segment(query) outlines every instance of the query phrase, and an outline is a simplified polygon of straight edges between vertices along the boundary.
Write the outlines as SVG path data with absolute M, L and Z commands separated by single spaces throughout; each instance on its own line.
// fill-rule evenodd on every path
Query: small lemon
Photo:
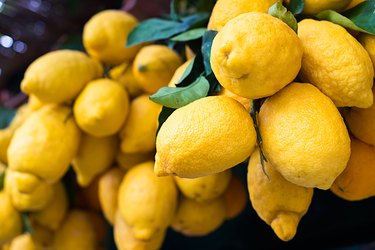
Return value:
M 336 178 L 330 190 L 339 197 L 346 200 L 353 201 L 357 201 L 365 199 L 371 197 L 375 196 L 375 186 L 374 182 L 375 178 L 375 147 L 367 144 L 351 136 L 351 155 L 347 166 L 343 172 Z
M 134 76 L 142 88 L 147 92 L 152 94 L 162 87 L 167 86 L 171 79 L 176 69 L 182 64 L 182 60 L 178 54 L 173 50 L 163 45 L 149 45 L 142 48 L 136 56 L 133 63 L 133 72 Z
M 2 191 L 0 193 L 0 221 L 2 222 L 2 226 L 0 228 L 0 245 L 1 245 L 7 242 L 17 236 L 21 234 L 23 229 L 23 225 L 21 217 L 21 215 L 12 204 L 11 200 L 9 196 L 6 192 Z
M 220 173 L 192 179 L 182 178 L 176 176 L 175 179 L 177 185 L 182 194 L 188 198 L 198 201 L 198 202 L 215 199 L 223 194 L 227 187 L 231 178 L 231 173 L 229 169 Z
M 215 231 L 224 223 L 226 215 L 226 208 L 225 203 L 223 197 L 219 197 L 215 199 L 203 202 L 199 202 L 183 197 L 179 202 L 178 209 L 171 226 L 173 230 L 181 233 L 186 236 L 192 237 L 197 236 L 205 236 Z
M 108 136 L 116 134 L 120 129 L 124 122 L 127 116 L 129 107 L 129 98 L 127 92 L 117 82 L 107 79 L 99 79 L 89 83 L 77 98 L 74 105 L 74 115 L 80 128 L 87 133 L 93 136 L 100 137 Z
M 118 250 L 159 250 L 161 247 L 165 237 L 166 231 L 162 230 L 157 231 L 155 235 L 151 239 L 147 241 L 143 241 L 135 238 L 134 234 L 132 230 L 122 217 L 120 212 L 117 212 L 115 217 L 114 230 L 114 237 L 116 245 Z
M 36 176 L 32 174 L 15 171 L 7 169 L 5 177 L 5 188 L 7 192 L 11 197 L 12 203 L 17 210 L 24 212 L 30 211 L 34 211 L 42 209 L 51 201 L 54 194 L 54 189 L 47 183 L 42 180 Z
M 368 53 L 371 59 L 374 69 L 375 71 L 375 35 L 372 35 L 363 33 L 359 35 L 358 39 L 359 41 L 366 50 Z
M 52 198 L 44 208 L 38 211 L 30 213 L 30 219 L 36 223 L 50 230 L 57 230 L 60 226 L 66 215 L 68 211 L 69 205 L 67 193 L 65 187 L 61 181 L 56 183 L 53 187 L 54 191 L 54 194 Z
M 118 146 L 118 140 L 117 136 L 113 136 L 103 137 L 99 138 L 91 136 L 87 134 L 82 134 L 81 142 L 77 153 L 75 157 L 72 162 L 72 166 L 77 176 L 78 184 L 84 187 L 88 186 L 93 180 L 97 176 L 102 173 L 111 166 L 115 159 L 116 154 L 116 150 Z
M 227 96 L 232 98 L 242 104 L 247 111 L 250 112 L 252 103 L 252 100 L 248 98 L 243 97 L 235 94 L 228 90 L 222 87 L 219 93 L 217 94 L 220 95 Z
M 134 57 L 141 47 L 140 45 L 134 46 L 128 48 L 125 46 L 130 32 L 135 28 L 138 22 L 136 18 L 129 13 L 119 10 L 110 9 L 108 10 L 104 10 L 99 12 L 90 18 L 85 24 L 83 30 L 83 43 L 85 48 L 90 56 L 99 60 L 104 63 L 111 65 L 119 64 L 125 61 L 130 60 Z
M 169 175 L 176 175 L 183 178 L 195 178 L 221 172 L 234 166 L 244 161 L 249 157 L 253 150 L 255 145 L 256 135 L 252 120 L 249 114 L 241 104 L 229 97 L 223 96 L 210 96 L 202 98 L 174 111 L 162 125 L 157 136 L 156 146 L 157 152 L 155 158 L 155 172 L 158 176 Z
M 111 78 L 112 79 L 116 81 L 126 89 L 129 94 L 130 98 L 132 99 L 144 93 L 144 91 L 140 86 L 137 80 L 135 79 L 132 68 L 132 63 L 128 62 L 124 62 L 110 70 L 109 74 Z
M 271 165 L 281 173 L 283 177 L 292 183 L 306 187 L 316 187 L 324 190 L 329 189 L 335 179 L 345 168 L 350 156 L 350 140 L 348 132 L 342 117 L 332 101 L 311 84 L 292 83 L 276 94 L 266 100 L 266 101 L 261 107 L 259 115 L 259 126 L 263 144 L 263 150 Z
M 10 245 L 9 250 L 42 250 L 45 248 L 36 242 L 35 242 L 32 237 L 31 234 L 27 233 L 18 236 L 12 240 Z
M 21 84 L 21 89 L 25 94 L 34 95 L 41 101 L 47 103 L 61 103 L 73 100 L 88 82 L 101 76 L 103 72 L 103 70 L 100 64 L 89 57 L 84 52 L 69 50 L 57 50 L 45 54 L 37 59 L 28 66 Z
M 108 222 L 113 225 L 115 220 L 115 215 L 118 208 L 118 193 L 120 185 L 124 175 L 124 171 L 119 168 L 115 167 L 110 169 L 101 175 L 98 182 L 98 191 L 99 199 L 103 213 Z
M 76 209 L 72 209 L 69 213 L 64 221 L 60 227 L 56 232 L 53 240 L 52 249 L 57 250 L 97 250 L 98 246 L 96 238 L 97 236 L 92 222 L 88 213 L 83 210 Z
M 371 106 L 373 102 L 373 96 L 371 89 L 373 84 L 374 70 L 370 57 L 366 51 L 357 40 L 348 33 L 346 29 L 338 25 L 328 21 L 319 21 L 311 19 L 304 19 L 298 23 L 298 35 L 302 43 L 304 53 L 303 54 L 301 73 L 301 79 L 316 86 L 326 95 L 331 98 L 337 107 L 350 106 L 354 106 L 362 108 L 367 108 Z
M 347 5 L 352 1 L 350 0 L 304 0 L 304 5 L 303 14 L 307 14 L 312 15 L 317 14 L 322 11 L 327 10 L 334 10 L 340 12 L 344 10 Z
M 294 80 L 298 73 L 301 67 L 302 51 L 302 47 L 297 35 L 289 26 L 279 19 L 267 14 L 256 12 L 249 12 L 238 16 L 227 23 L 214 39 L 212 44 L 211 55 L 211 67 L 216 77 L 222 86 L 237 95 L 251 99 L 255 99 L 272 95 Z
M 153 168 L 154 162 L 150 161 L 138 165 L 129 170 L 126 174 L 121 184 L 118 199 L 119 209 L 124 220 L 131 228 L 136 239 L 146 241 L 151 239 L 158 231 L 165 230 L 170 224 L 176 211 L 177 201 L 177 189 L 174 182 L 173 177 L 157 177 L 154 175 Z
M 8 149 L 8 156 L 9 168 L 13 170 L 32 174 L 49 183 L 57 182 L 66 172 L 69 168 L 69 165 L 78 149 L 81 133 L 71 114 L 72 112 L 70 108 L 60 105 L 47 105 L 42 108 L 32 113 L 22 125 L 18 128 L 13 137 Z
M 225 191 L 223 195 L 226 205 L 226 218 L 228 219 L 232 219 L 238 216 L 245 208 L 248 200 L 248 196 L 247 191 L 244 184 L 242 182 L 237 176 L 234 175 L 233 174 L 226 190 Z
M 220 31 L 226 24 L 229 21 L 241 14 L 249 12 L 260 12 L 267 13 L 269 9 L 273 4 L 277 2 L 277 0 L 250 0 L 252 1 L 244 0 L 218 0 L 215 5 L 211 13 L 208 25 L 208 29 Z
M 155 151 L 144 153 L 136 153 L 132 154 L 124 153 L 119 150 L 116 156 L 116 162 L 122 170 L 126 171 L 135 166 L 139 164 L 150 160 L 154 160 L 155 155 Z
M 127 153 L 145 153 L 153 151 L 155 149 L 156 133 L 158 125 L 158 117 L 161 110 L 161 105 L 157 104 L 150 100 L 148 95 L 141 95 L 131 101 L 129 115 L 120 133 L 121 141 L 121 148 L 122 152 Z
M 251 205 L 257 213 L 259 217 L 269 225 L 270 225 L 276 234 L 281 240 L 286 241 L 293 239 L 297 231 L 298 224 L 302 217 L 308 211 L 313 195 L 313 188 L 307 188 L 296 185 L 284 179 L 280 173 L 272 166 L 265 162 L 263 168 L 261 164 L 259 150 L 255 150 L 250 159 L 248 166 L 247 181 L 248 179 L 248 189 L 250 196 Z

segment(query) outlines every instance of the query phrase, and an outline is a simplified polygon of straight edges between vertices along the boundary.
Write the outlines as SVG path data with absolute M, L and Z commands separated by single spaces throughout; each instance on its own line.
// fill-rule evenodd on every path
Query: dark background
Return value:
M 101 10 L 111 8 L 128 10 L 140 20 L 169 13 L 169 0 L 130 0 L 126 1 L 116 0 L 9 0 L 0 0 L 0 106 L 15 108 L 26 100 L 26 96 L 19 92 L 19 84 L 28 65 L 39 56 L 54 48 L 68 48 L 82 50 L 81 35 L 83 25 L 92 15 Z M 306 215 L 302 218 L 295 238 L 288 242 L 283 242 L 277 238 L 270 227 L 261 220 L 248 202 L 246 209 L 237 218 L 225 222 L 223 226 L 213 233 L 205 237 L 186 237 L 169 229 L 162 250 L 233 250 L 256 249 L 321 249 L 344 250 L 375 249 L 375 198 L 354 202 L 346 201 L 337 197 L 329 191 L 315 190 L 314 195 L 312 203 Z M 241 165 L 234 168 L 234 173 L 239 176 L 246 185 L 246 166 Z M 108 225 L 107 249 L 115 249 L 111 228 Z

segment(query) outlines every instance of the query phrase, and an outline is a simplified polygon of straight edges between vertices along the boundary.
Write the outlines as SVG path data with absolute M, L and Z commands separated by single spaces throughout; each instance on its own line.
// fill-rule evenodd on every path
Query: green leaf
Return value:
M 184 87 L 164 87 L 160 89 L 154 94 L 150 96 L 150 99 L 156 103 L 160 104 L 166 107 L 177 109 L 203 97 L 207 96 L 208 91 L 210 86 L 209 83 L 205 77 L 201 76 L 201 77 L 197 78 L 195 82 L 194 82 L 188 86 Z
M 178 21 L 179 17 L 178 19 L 178 7 L 180 3 L 180 0 L 171 0 L 170 7 L 170 16 L 172 20 L 177 21 Z
M 33 230 L 31 224 L 30 219 L 27 213 L 21 213 L 22 220 L 23 224 L 23 232 L 26 233 L 32 233 Z
M 191 74 L 193 67 L 193 66 L 195 62 L 196 57 L 194 57 L 185 70 L 181 77 L 177 83 L 177 85 L 181 84 L 181 82 L 182 82 L 187 78 L 189 74 Z
M 13 119 L 15 115 L 16 111 L 11 109 L 10 109 L 0 106 L 0 129 L 7 128 Z
M 351 20 L 344 16 L 340 14 L 335 11 L 331 10 L 326 10 L 317 14 L 316 17 L 320 20 L 326 20 L 331 22 L 353 30 L 367 33 L 372 34 L 372 33 L 365 30 L 364 30 L 351 21 Z
M 302 12 L 304 8 L 304 0 L 290 0 L 289 8 L 292 13 L 294 14 L 298 14 L 302 13 Z
M 205 27 L 207 26 L 210 15 L 210 13 L 204 12 L 200 13 L 198 13 L 182 18 L 181 19 L 182 24 L 183 24 L 189 28 L 187 29 L 192 28 Z
M 268 13 L 273 16 L 280 19 L 281 20 L 294 30 L 297 34 L 298 24 L 297 26 L 297 21 L 292 12 L 288 11 L 280 2 L 276 2 L 276 3 L 272 5 L 269 9 Z
M 167 119 L 175 110 L 176 109 L 170 108 L 163 106 L 158 118 L 158 126 L 157 133 L 158 133 L 160 129 L 163 124 Z
M 182 42 L 199 39 L 200 38 L 202 37 L 206 30 L 206 28 L 197 28 L 185 32 L 171 38 L 172 41 L 177 42 Z
M 375 0 L 370 0 L 363 2 L 342 14 L 352 21 L 355 25 L 359 27 L 363 30 L 370 34 L 375 34 Z
M 203 38 L 201 51 L 203 56 L 203 62 L 206 74 L 210 74 L 212 71 L 210 62 L 211 54 L 211 49 L 213 41 L 218 32 L 216 31 L 210 30 L 208 30 L 204 33 Z
M 185 71 L 179 82 L 175 85 L 178 87 L 184 87 L 189 85 L 193 82 L 200 76 L 204 73 L 204 68 L 203 59 L 202 55 L 200 51 L 198 51 L 193 60 Z
M 206 76 L 208 77 L 206 77 L 209 82 L 210 86 L 209 92 L 208 95 L 215 95 L 213 94 L 217 93 L 221 91 L 221 86 L 219 82 L 216 78 L 213 72 L 211 72 L 211 73 Z
M 175 21 L 156 18 L 152 18 L 144 21 L 138 24 L 130 33 L 128 37 L 126 47 L 130 47 L 140 43 L 149 42 L 165 39 L 169 38 L 188 29 L 187 24 Z

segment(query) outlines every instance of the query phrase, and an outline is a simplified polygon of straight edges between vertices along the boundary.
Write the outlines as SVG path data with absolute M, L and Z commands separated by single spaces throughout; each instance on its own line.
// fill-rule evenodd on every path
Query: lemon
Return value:
M 153 151 L 155 149 L 156 133 L 158 125 L 158 117 L 161 110 L 161 105 L 157 104 L 150 100 L 148 95 L 141 95 L 131 101 L 130 105 L 130 109 L 128 117 L 120 133 L 121 141 L 121 148 L 122 152 L 127 153 L 145 153 Z
M 97 176 L 102 173 L 111 166 L 115 159 L 116 154 L 116 150 L 118 146 L 118 140 L 117 136 L 113 136 L 103 137 L 99 138 L 91 136 L 87 134 L 83 134 L 81 140 L 80 146 L 76 155 L 72 162 L 72 166 L 77 176 L 78 184 L 84 187 L 88 186 L 93 180 Z
M 302 47 L 297 35 L 289 26 L 279 19 L 267 14 L 256 12 L 249 12 L 238 16 L 227 23 L 214 39 L 212 44 L 211 55 L 211 67 L 216 77 L 222 86 L 237 95 L 251 99 L 255 99 L 272 95 L 294 80 L 300 70 L 302 55 Z
M 249 12 L 260 12 L 267 13 L 269 9 L 273 4 L 277 2 L 277 0 L 253 0 L 249 1 L 245 0 L 218 0 L 215 5 L 211 13 L 208 25 L 208 29 L 220 31 L 226 24 L 229 21 L 241 14 Z
M 5 176 L 5 186 L 6 192 L 10 195 L 12 202 L 13 206 L 18 210 L 23 212 L 28 211 L 34 211 L 42 209 L 50 202 L 54 194 L 54 189 L 48 184 L 34 175 L 28 173 L 24 173 L 15 171 L 8 169 Z
M 34 95 L 30 95 L 28 99 L 27 105 L 28 107 L 31 111 L 35 111 L 39 109 L 45 105 L 45 103 L 44 103 L 39 99 L 35 96 Z
M 373 102 L 373 96 L 371 89 L 373 84 L 374 70 L 369 56 L 363 46 L 342 27 L 331 22 L 325 21 L 318 21 L 310 19 L 304 19 L 297 24 L 299 25 L 298 35 L 302 43 L 304 52 L 303 56 L 301 72 L 301 77 L 303 81 L 308 82 L 316 86 L 325 94 L 332 99 L 335 104 L 339 107 L 346 106 L 354 106 L 362 108 L 366 108 L 371 106 Z
M 375 146 L 375 106 L 374 104 L 370 107 L 365 109 L 353 107 L 343 113 L 351 133 L 356 137 L 362 141 L 371 145 Z M 375 88 L 373 88 L 373 93 L 375 93 Z
M 32 213 L 30 213 L 30 220 L 50 230 L 57 230 L 60 226 L 64 219 L 68 211 L 69 206 L 68 197 L 66 190 L 62 182 L 61 181 L 56 183 L 53 187 L 54 191 L 54 194 L 52 198 L 43 209 Z
M 306 214 L 311 203 L 313 195 L 313 188 L 307 188 L 296 185 L 284 179 L 280 173 L 275 168 L 266 162 L 263 168 L 260 162 L 260 157 L 259 150 L 255 150 L 250 159 L 248 166 L 248 172 L 247 176 L 248 184 L 248 189 L 250 196 L 251 205 L 257 213 L 259 217 L 269 225 L 270 225 L 276 234 L 281 240 L 286 241 L 293 239 L 297 231 L 297 228 L 302 216 Z
M 307 14 L 312 15 L 316 14 L 324 10 L 334 10 L 340 12 L 344 10 L 347 5 L 352 1 L 350 0 L 304 0 L 304 5 L 303 14 Z
M 118 206 L 118 191 L 122 180 L 124 175 L 124 171 L 119 168 L 115 167 L 110 169 L 101 175 L 98 182 L 98 192 L 100 204 L 104 215 L 108 222 L 113 225 L 115 220 L 115 216 Z
M 215 199 L 223 194 L 227 187 L 231 178 L 231 173 L 229 169 L 220 173 L 192 179 L 182 178 L 176 176 L 175 179 L 177 185 L 182 194 L 188 198 L 198 201 L 198 202 Z
M 205 236 L 215 231 L 222 225 L 225 220 L 226 214 L 226 208 L 225 203 L 223 197 L 219 197 L 215 199 L 207 201 L 202 202 L 198 202 L 188 198 L 182 197 L 179 202 L 178 209 L 175 217 L 171 226 L 173 230 L 181 233 L 186 236 L 193 237 L 201 236 Z
M 255 145 L 256 135 L 252 120 L 249 114 L 241 104 L 229 97 L 223 96 L 210 96 L 202 98 L 174 111 L 163 124 L 158 133 L 156 143 L 155 172 L 158 176 L 169 175 L 176 175 L 183 178 L 195 178 L 221 172 L 234 166 L 244 161 L 249 157 L 253 150 Z
M 8 149 L 8 156 L 9 168 L 13 170 L 32 174 L 49 183 L 55 183 L 65 174 L 68 169 L 70 164 L 78 149 L 81 133 L 75 122 L 71 114 L 71 109 L 65 106 L 59 105 L 47 105 L 37 111 L 33 112 L 22 125 L 18 128 L 13 137 Z
M 358 39 L 359 41 L 366 50 L 368 53 L 371 59 L 373 66 L 373 67 L 375 71 L 375 35 L 372 35 L 363 33 L 359 35 Z
M 159 250 L 164 240 L 166 234 L 165 230 L 159 230 L 149 241 L 144 241 L 136 239 L 132 230 L 122 218 L 120 212 L 117 212 L 115 217 L 114 230 L 114 237 L 116 245 L 118 250 Z
M 226 205 L 226 218 L 228 219 L 232 219 L 240 215 L 240 214 L 245 208 L 247 204 L 248 198 L 247 190 L 241 180 L 237 176 L 233 175 L 232 175 L 231 179 L 223 195 Z
M 44 248 L 36 242 L 33 239 L 29 233 L 24 234 L 20 235 L 13 239 L 9 247 L 9 250 L 43 250 Z
M 129 94 L 130 98 L 132 99 L 144 93 L 144 90 L 142 89 L 137 81 L 134 76 L 132 68 L 132 63 L 128 62 L 125 62 L 111 69 L 109 73 L 111 79 L 115 80 L 125 88 Z
M 34 61 L 28 66 L 21 84 L 21 89 L 25 94 L 34 95 L 41 101 L 45 103 L 61 103 L 73 100 L 80 92 L 88 82 L 101 76 L 103 72 L 103 70 L 100 64 L 89 57 L 83 52 L 71 50 L 57 50 L 45 54 Z
M 170 224 L 176 211 L 177 201 L 177 189 L 172 177 L 157 177 L 154 175 L 153 168 L 154 163 L 150 161 L 138 165 L 129 170 L 126 174 L 120 186 L 118 199 L 119 205 L 119 209 L 124 220 L 131 228 L 135 238 L 137 239 L 146 241 L 151 239 L 158 231 L 165 230 Z
M 375 178 L 375 147 L 367 144 L 359 140 L 354 137 L 351 137 L 351 155 L 347 166 L 343 172 L 336 178 L 330 190 L 336 195 L 341 198 L 347 200 L 352 201 L 356 201 L 363 200 L 375 196 L 375 186 L 374 182 Z
M 352 8 L 361 3 L 365 1 L 366 0 L 351 0 L 349 4 L 346 8 L 345 10 L 351 9 Z
M 23 229 L 23 225 L 21 217 L 21 215 L 15 208 L 12 204 L 11 200 L 9 196 L 6 192 L 2 191 L 0 193 L 0 221 L 4 222 L 0 228 L 0 245 L 1 245 L 21 234 Z
M 138 22 L 136 18 L 129 13 L 119 10 L 110 9 L 108 10 L 103 10 L 97 13 L 86 22 L 83 29 L 83 43 L 85 48 L 90 56 L 101 61 L 102 62 L 111 65 L 115 65 L 132 59 L 140 49 L 140 45 L 127 48 L 125 47 L 129 33 L 135 28 Z
M 122 170 L 126 171 L 135 166 L 141 163 L 151 160 L 153 160 L 155 156 L 155 152 L 154 151 L 145 153 L 136 153 L 132 154 L 124 153 L 119 150 L 116 156 L 116 162 Z
M 227 96 L 232 98 L 242 104 L 247 111 L 250 112 L 252 103 L 252 100 L 235 94 L 228 90 L 224 88 L 221 88 L 220 92 L 217 94 L 220 95 Z
M 141 87 L 147 92 L 151 94 L 156 92 L 160 88 L 168 85 L 176 69 L 182 64 L 182 60 L 178 54 L 173 50 L 163 45 L 149 45 L 144 47 L 139 51 L 134 60 L 133 65 L 133 73 L 135 78 L 138 82 Z
M 97 250 L 98 246 L 96 238 L 97 236 L 92 222 L 88 213 L 83 210 L 76 209 L 72 209 L 69 213 L 64 221 L 60 227 L 56 232 L 53 240 L 52 249 L 57 250 L 73 250 L 71 249 L 80 250 Z
M 260 132 L 263 142 L 263 149 L 266 156 L 272 166 L 287 180 L 295 184 L 306 187 L 314 187 L 325 190 L 329 189 L 335 179 L 345 168 L 350 156 L 350 140 L 349 135 L 342 117 L 332 101 L 311 84 L 292 83 L 279 92 L 268 99 L 262 106 L 259 114 Z
M 117 82 L 107 79 L 99 79 L 89 83 L 77 98 L 74 105 L 74 115 L 80 128 L 87 133 L 93 136 L 100 137 L 108 136 L 116 134 L 121 128 L 127 116 L 129 107 L 129 97 L 127 93 Z

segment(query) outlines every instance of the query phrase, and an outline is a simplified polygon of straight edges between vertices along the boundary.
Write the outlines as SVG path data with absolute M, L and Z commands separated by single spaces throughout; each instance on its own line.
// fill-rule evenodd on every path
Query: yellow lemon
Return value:
M 104 10 L 99 12 L 90 18 L 85 24 L 83 30 L 83 43 L 85 48 L 90 56 L 101 61 L 102 62 L 111 65 L 119 64 L 125 61 L 130 60 L 134 57 L 141 47 L 141 45 L 133 46 L 128 48 L 125 46 L 130 32 L 135 28 L 138 22 L 136 18 L 129 13 L 120 10 L 110 9 L 108 10 Z
M 53 240 L 52 249 L 57 250 L 97 250 L 98 246 L 96 238 L 97 236 L 92 222 L 88 213 L 83 210 L 73 209 L 69 213 L 58 230 L 56 232 Z
M 122 152 L 127 153 L 145 153 L 153 151 L 155 149 L 156 133 L 158 125 L 158 117 L 161 110 L 161 105 L 157 104 L 150 100 L 148 95 L 141 95 L 131 101 L 129 115 L 120 133 L 121 141 L 121 148 Z
M 35 96 L 34 95 L 30 95 L 28 99 L 27 106 L 28 104 L 28 108 L 32 111 L 35 111 L 39 109 L 45 105 L 45 103 L 44 103 L 39 99 Z
M 67 171 L 70 163 L 75 155 L 78 149 L 81 133 L 74 120 L 71 109 L 65 106 L 55 105 L 47 105 L 30 115 L 24 123 L 18 128 L 13 137 L 8 149 L 8 156 L 9 168 L 13 170 L 32 174 L 49 183 L 53 183 L 59 180 Z
M 334 10 L 340 12 L 344 10 L 347 5 L 352 1 L 350 0 L 304 0 L 304 5 L 303 14 L 307 14 L 312 15 L 316 14 L 324 10 Z
M 21 215 L 12 204 L 11 200 L 9 196 L 6 192 L 2 191 L 0 193 L 0 221 L 2 221 L 2 225 L 0 228 L 0 245 L 1 245 L 21 234 L 23 229 L 23 225 L 21 217 Z
M 93 136 L 100 137 L 108 136 L 116 134 L 121 128 L 127 116 L 129 107 L 129 98 L 127 92 L 117 82 L 107 79 L 99 79 L 89 83 L 77 98 L 74 105 L 74 115 L 80 128 L 87 133 Z
M 286 241 L 293 239 L 297 231 L 298 225 L 301 219 L 307 212 L 313 196 L 313 188 L 307 188 L 296 185 L 286 180 L 282 176 L 275 168 L 268 163 L 264 163 L 264 169 L 261 164 L 259 150 L 256 150 L 251 156 L 248 166 L 247 181 L 248 179 L 248 189 L 250 196 L 251 205 L 257 213 L 259 217 L 269 225 L 270 225 L 276 234 L 281 240 Z
M 247 191 L 244 185 L 240 179 L 236 176 L 234 175 L 233 174 L 226 190 L 225 191 L 223 195 L 226 205 L 226 218 L 228 219 L 232 219 L 238 216 L 245 208 L 248 200 L 248 196 Z
M 100 176 L 98 183 L 98 191 L 99 199 L 103 214 L 109 223 L 113 225 L 115 220 L 115 216 L 118 206 L 118 193 L 120 185 L 124 175 L 124 171 L 117 167 L 110 169 Z
M 316 86 L 325 94 L 332 99 L 335 104 L 339 107 L 346 106 L 354 106 L 362 108 L 366 108 L 371 106 L 373 102 L 373 96 L 371 89 L 373 84 L 374 70 L 369 55 L 360 43 L 353 37 L 342 26 L 326 21 L 318 21 L 311 19 L 304 19 L 298 23 L 298 35 L 302 43 L 304 52 L 302 61 L 301 76 L 304 82 L 308 82 Z
M 176 175 L 175 179 L 176 183 L 180 191 L 188 198 L 198 201 L 198 202 L 215 199 L 223 194 L 227 187 L 231 178 L 231 174 L 230 170 L 215 174 L 197 178 L 190 179 L 177 177 Z
M 119 150 L 116 156 L 116 162 L 122 170 L 126 171 L 135 166 L 141 163 L 151 160 L 153 160 L 155 156 L 155 152 L 154 151 L 145 153 L 136 153 L 132 154 L 124 153 Z
M 375 35 L 372 35 L 363 33 L 359 35 L 358 39 L 359 41 L 366 50 L 368 53 L 371 59 L 374 69 L 375 71 Z
M 362 141 L 371 145 L 375 146 L 375 107 L 374 103 L 371 107 L 364 109 L 354 107 L 344 112 L 343 111 L 344 116 L 349 128 L 350 132 L 356 137 Z M 375 93 L 375 88 L 373 88 L 373 93 Z
M 205 236 L 215 231 L 222 225 L 225 220 L 226 214 L 226 208 L 225 203 L 223 197 L 219 197 L 215 199 L 207 201 L 202 202 L 198 202 L 187 198 L 182 196 L 179 203 L 177 212 L 174 218 L 171 226 L 173 230 L 181 233 L 186 236 L 192 237 L 197 236 Z
M 367 144 L 351 136 L 351 155 L 347 166 L 343 172 L 336 178 L 330 190 L 339 197 L 351 201 L 356 201 L 365 199 L 370 197 L 375 196 L 375 186 L 374 182 L 375 178 L 375 147 Z
M 54 194 L 52 198 L 48 204 L 42 209 L 36 212 L 30 213 L 30 219 L 36 223 L 50 230 L 57 230 L 60 226 L 66 215 L 68 211 L 69 206 L 68 197 L 66 190 L 62 182 L 57 182 L 59 183 L 54 184 L 53 188 L 54 190 Z
M 134 237 L 139 240 L 150 240 L 158 231 L 166 229 L 170 224 L 176 211 L 177 201 L 177 189 L 174 182 L 173 177 L 157 177 L 154 175 L 153 168 L 154 163 L 151 161 L 137 165 L 129 170 L 126 174 L 121 184 L 118 199 L 120 212 L 125 221 L 131 228 L 134 234 Z
M 12 240 L 10 246 L 9 245 L 9 250 L 42 250 L 45 248 L 36 242 L 35 242 L 32 237 L 31 234 L 27 233 L 18 236 Z
M 227 96 L 232 98 L 242 104 L 247 111 L 250 112 L 252 103 L 252 100 L 248 98 L 243 97 L 235 94 L 228 90 L 222 87 L 219 93 L 217 94 L 220 95 Z
M 165 230 L 159 230 L 151 239 L 147 241 L 143 241 L 135 238 L 134 234 L 131 228 L 124 220 L 119 212 L 117 212 L 115 217 L 114 230 L 114 237 L 117 249 L 122 250 L 159 250 L 164 240 L 166 232 Z
M 244 0 L 218 0 L 215 5 L 211 13 L 208 25 L 208 29 L 220 31 L 226 24 L 229 21 L 241 14 L 249 12 L 260 12 L 267 13 L 269 9 L 273 4 L 277 2 L 277 0 L 250 0 L 252 1 Z
M 241 104 L 231 98 L 224 96 L 211 96 L 202 98 L 174 111 L 162 125 L 157 136 L 156 147 L 157 152 L 155 158 L 155 172 L 158 176 L 169 175 L 176 175 L 183 178 L 193 178 L 200 177 L 224 171 L 244 161 L 249 157 L 253 150 L 255 145 L 256 135 L 252 120 L 249 114 Z
M 237 95 L 251 99 L 255 99 L 272 95 L 294 80 L 298 73 L 301 67 L 302 51 L 302 47 L 297 35 L 289 26 L 279 19 L 267 14 L 256 12 L 249 12 L 238 16 L 227 23 L 223 29 L 216 36 L 213 41 L 211 52 L 211 63 L 212 69 L 216 77 L 222 86 Z
M 261 107 L 259 115 L 259 123 L 260 132 L 263 142 L 262 146 L 265 154 L 271 165 L 281 173 L 283 177 L 292 183 L 306 187 L 316 187 L 324 190 L 329 189 L 335 179 L 345 168 L 350 156 L 350 140 L 349 135 L 342 117 L 332 101 L 311 84 L 292 83 L 282 90 L 268 99 Z
M 176 69 L 182 64 L 182 60 L 178 54 L 173 50 L 163 45 L 149 45 L 142 48 L 136 56 L 133 63 L 133 73 L 135 78 L 138 82 L 141 87 L 147 92 L 152 94 L 162 87 L 167 86 L 171 79 Z
M 54 194 L 54 189 L 48 184 L 36 176 L 32 174 L 19 172 L 8 169 L 5 176 L 5 188 L 7 192 L 10 196 L 13 204 L 16 209 L 23 212 L 28 211 L 34 211 L 42 209 L 50 202 Z
M 77 176 L 78 184 L 84 187 L 88 186 L 93 180 L 97 176 L 102 173 L 111 166 L 115 159 L 116 154 L 116 150 L 118 146 L 118 140 L 117 136 L 113 136 L 103 137 L 99 138 L 91 136 L 87 134 L 83 134 L 81 140 L 80 146 L 76 155 L 72 162 L 72 166 Z
M 349 4 L 346 8 L 345 10 L 351 9 L 352 8 L 365 1 L 366 0 L 351 0 Z
M 137 81 L 134 76 L 132 68 L 132 63 L 128 62 L 124 62 L 110 70 L 109 74 L 111 78 L 112 79 L 116 81 L 124 87 L 127 91 L 132 99 L 144 93 L 144 90 L 142 89 Z
M 99 63 L 95 61 L 82 52 L 70 50 L 57 50 L 45 54 L 37 59 L 28 66 L 21 84 L 21 89 L 25 94 L 34 95 L 41 101 L 47 103 L 61 103 L 73 100 L 89 81 L 102 76 L 103 70 Z

